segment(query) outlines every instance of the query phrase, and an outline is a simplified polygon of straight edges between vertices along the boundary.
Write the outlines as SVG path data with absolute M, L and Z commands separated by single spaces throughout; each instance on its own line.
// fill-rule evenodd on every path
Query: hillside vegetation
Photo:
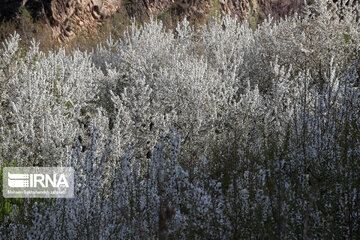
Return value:
M 165 28 L 173 30 L 184 17 L 195 27 L 208 22 L 213 16 L 230 14 L 235 17 L 241 22 L 247 19 L 251 27 L 255 28 L 257 24 L 263 21 L 269 14 L 277 19 L 293 13 L 300 10 L 304 0 L 224 0 L 128 0 L 10 0 L 3 0 L 0 4 L 0 43 L 16 30 L 20 34 L 22 45 L 26 46 L 33 37 L 40 43 L 40 49 L 46 51 L 63 46 L 68 50 L 75 49 L 89 50 L 99 43 L 107 39 L 110 35 L 118 37 L 122 34 L 125 28 L 131 24 L 131 19 L 134 18 L 141 24 L 148 21 L 150 16 L 154 16 L 163 22 Z
M 304 13 L 276 21 L 270 18 L 253 30 L 247 20 L 242 24 L 230 16 L 216 17 L 200 28 L 195 28 L 184 18 L 173 31 L 165 31 L 162 22 L 154 18 L 138 27 L 134 22 L 118 40 L 110 38 L 91 52 L 74 50 L 67 55 L 62 47 L 57 51 L 42 52 L 36 41 L 26 51 L 20 43 L 20 35 L 14 34 L 5 41 L 0 53 L 0 166 L 72 166 L 75 170 L 75 199 L 14 200 L 1 199 L 0 239 L 360 239 L 360 105 L 359 54 L 360 32 L 358 5 L 350 3 L 334 3 L 330 1 L 317 1 L 304 7 Z

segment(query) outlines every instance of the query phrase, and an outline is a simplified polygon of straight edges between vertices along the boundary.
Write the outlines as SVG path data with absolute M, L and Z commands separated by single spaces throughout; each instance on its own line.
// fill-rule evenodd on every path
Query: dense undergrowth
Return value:
M 74 51 L 68 56 L 64 50 L 46 53 L 39 51 L 36 43 L 27 51 L 23 51 L 16 34 L 6 41 L 0 53 L 0 97 L 1 101 L 0 130 L 1 162 L 19 166 L 73 166 L 76 171 L 76 197 L 68 200 L 61 199 L 12 201 L 14 208 L 11 212 L 7 204 L 0 228 L 0 238 L 9 239 L 281 239 L 360 239 L 360 131 L 359 48 L 360 34 L 356 6 L 336 5 L 326 1 L 318 1 L 305 8 L 305 15 L 290 17 L 279 22 L 265 21 L 254 32 L 247 23 L 241 25 L 229 16 L 213 21 L 199 30 L 193 29 L 185 19 L 177 28 L 175 33 L 163 30 L 162 22 L 153 20 L 141 27 L 132 26 L 119 40 L 110 39 L 91 52 Z

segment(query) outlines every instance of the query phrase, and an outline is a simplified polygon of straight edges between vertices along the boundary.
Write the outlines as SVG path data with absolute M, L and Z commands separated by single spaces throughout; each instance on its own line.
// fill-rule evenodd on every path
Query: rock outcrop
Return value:
M 121 10 L 129 17 L 141 18 L 153 15 L 158 16 L 176 16 L 181 17 L 186 15 L 193 19 L 202 19 L 207 18 L 212 15 L 217 11 L 223 14 L 230 13 L 238 17 L 240 21 L 247 19 L 256 23 L 266 18 L 268 14 L 272 14 L 276 18 L 282 17 L 301 7 L 304 0 L 3 0 L 0 4 L 0 20 L 13 17 L 18 12 L 20 7 L 24 7 L 28 10 L 34 19 L 44 19 L 47 24 L 51 26 L 54 38 L 61 42 L 71 39 L 78 32 L 82 29 L 92 30 L 96 31 L 97 27 L 103 23 L 105 19 L 111 16 Z
M 51 25 L 53 32 L 54 37 L 62 41 L 63 41 L 75 35 L 76 31 L 83 28 L 94 29 L 101 24 L 103 20 L 115 13 L 121 6 L 119 1 L 113 0 L 70 0 L 66 1 L 62 0 L 51 0 Z

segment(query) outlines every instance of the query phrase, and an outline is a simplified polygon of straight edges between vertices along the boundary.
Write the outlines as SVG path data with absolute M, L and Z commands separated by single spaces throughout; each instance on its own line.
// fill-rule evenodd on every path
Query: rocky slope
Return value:
M 15 18 L 20 9 L 26 9 L 36 21 L 42 20 L 52 28 L 53 38 L 62 42 L 70 39 L 74 36 L 82 29 L 88 29 L 96 31 L 97 27 L 103 23 L 105 19 L 113 15 L 117 12 L 121 11 L 129 18 L 134 17 L 139 19 L 153 15 L 162 18 L 166 18 L 179 19 L 185 15 L 195 20 L 203 20 L 214 14 L 217 10 L 220 14 L 230 13 L 237 16 L 240 21 L 247 19 L 254 24 L 266 18 L 268 14 L 272 14 L 276 19 L 299 9 L 303 3 L 303 0 L 3 0 L 0 4 L 0 20 Z

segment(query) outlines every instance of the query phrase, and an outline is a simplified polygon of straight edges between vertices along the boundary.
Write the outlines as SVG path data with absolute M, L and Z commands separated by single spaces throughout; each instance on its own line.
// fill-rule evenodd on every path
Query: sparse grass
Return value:
M 248 17 L 248 21 L 251 29 L 254 31 L 256 30 L 256 26 L 258 25 L 259 18 L 259 14 L 257 9 L 254 8 L 252 1 L 249 1 L 250 9 Z

